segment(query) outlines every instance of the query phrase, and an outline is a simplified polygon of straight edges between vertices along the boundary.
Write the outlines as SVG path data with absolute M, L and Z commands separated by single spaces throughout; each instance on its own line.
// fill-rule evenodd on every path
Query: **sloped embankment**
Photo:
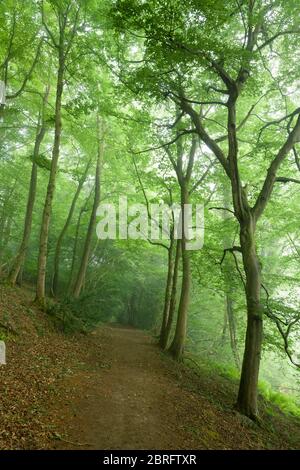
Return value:
M 177 364 L 159 351 L 151 337 L 144 332 L 128 328 L 105 326 L 88 335 L 77 334 L 72 336 L 66 336 L 56 330 L 49 318 L 32 304 L 32 294 L 28 291 L 0 286 L 0 331 L 7 344 L 7 366 L 0 366 L 0 449 L 62 449 L 66 448 L 85 449 L 283 449 L 300 447 L 300 424 L 298 420 L 281 412 L 270 404 L 261 404 L 263 421 L 260 427 L 235 412 L 232 405 L 236 392 L 236 384 L 220 376 L 208 376 L 206 371 L 197 370 L 197 374 L 186 366 Z
M 0 365 L 0 449 L 31 449 L 50 448 L 58 432 L 56 426 L 57 416 L 64 403 L 71 403 L 75 396 L 74 391 L 66 386 L 66 379 L 73 374 L 82 362 L 86 360 L 87 352 L 93 343 L 93 355 L 101 354 L 101 345 L 94 342 L 92 337 L 80 334 L 73 336 L 66 336 L 55 329 L 50 319 L 32 303 L 33 297 L 31 292 L 27 290 L 0 285 L 0 338 L 6 341 L 6 365 Z

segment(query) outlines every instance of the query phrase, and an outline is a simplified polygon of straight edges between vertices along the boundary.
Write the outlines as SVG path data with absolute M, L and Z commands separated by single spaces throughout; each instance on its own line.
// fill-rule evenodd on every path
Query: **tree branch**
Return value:
M 227 211 L 233 214 L 234 216 L 235 214 L 236 213 L 232 210 L 228 208 L 224 207 L 211 207 L 207 210 L 220 210 Z
M 268 39 L 255 50 L 255 52 L 260 51 L 264 48 L 270 44 L 279 37 L 288 34 L 300 34 L 300 29 L 290 29 L 292 30 L 281 31 L 275 34 L 275 35 Z
M 198 134 L 201 139 L 207 146 L 215 155 L 223 167 L 227 175 L 230 177 L 229 165 L 225 156 L 222 150 L 218 145 L 216 141 L 210 137 L 206 131 L 203 126 L 199 115 L 186 100 L 180 98 L 180 104 L 182 109 L 190 116 Z
M 257 221 L 260 216 L 261 216 L 271 195 L 276 178 L 276 174 L 282 162 L 286 156 L 293 148 L 295 143 L 300 141 L 300 110 L 299 107 L 297 111 L 298 115 L 297 121 L 293 129 L 289 135 L 287 139 L 280 149 L 276 156 L 272 162 L 269 168 L 262 188 L 254 206 L 252 211 Z
M 210 170 L 215 164 L 217 162 L 211 162 L 210 164 L 205 171 L 198 181 L 193 185 L 189 192 L 190 195 L 200 186 L 205 179 Z
M 294 179 L 295 178 L 283 177 L 276 177 L 275 182 L 288 183 L 290 182 L 300 184 L 300 180 Z
M 264 310 L 264 314 L 273 321 L 274 321 L 279 332 L 283 340 L 284 345 L 284 349 L 290 361 L 295 367 L 300 368 L 300 363 L 295 362 L 293 358 L 291 351 L 290 353 L 288 338 L 291 331 L 292 326 L 300 320 L 300 314 L 290 322 L 283 322 L 279 317 L 274 314 L 269 305 L 269 293 L 266 287 L 262 283 L 261 286 L 265 292 L 267 297 L 266 306 Z M 285 332 L 283 325 L 287 326 Z
M 196 129 L 189 129 L 177 134 L 175 138 L 168 142 L 160 145 L 160 146 L 151 147 L 137 152 L 132 151 L 132 152 L 134 155 L 138 155 L 144 153 L 161 149 L 169 146 L 176 142 L 178 139 L 184 135 L 186 135 L 191 134 L 196 132 Z
M 15 93 L 6 96 L 6 99 L 11 99 L 15 98 L 20 95 L 23 91 L 26 85 L 28 80 L 30 79 L 34 69 L 38 61 L 38 60 L 41 50 L 43 42 L 43 39 L 41 39 L 38 45 L 35 57 L 33 61 L 29 70 L 25 76 L 20 88 Z
M 237 252 L 241 253 L 242 251 L 241 247 L 239 246 L 234 246 L 230 248 L 225 248 L 223 251 L 223 255 L 219 264 L 222 265 L 227 253 L 228 252 L 232 253 Z
M 51 40 L 54 47 L 58 49 L 59 47 L 58 43 L 57 43 L 55 38 L 52 32 L 49 28 L 47 24 L 45 19 L 44 8 L 44 1 L 42 0 L 41 3 L 41 9 L 42 23 L 48 35 Z

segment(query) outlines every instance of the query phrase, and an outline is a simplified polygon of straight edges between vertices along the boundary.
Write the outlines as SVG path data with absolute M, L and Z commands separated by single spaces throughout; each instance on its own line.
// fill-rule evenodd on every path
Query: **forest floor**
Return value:
M 230 380 L 219 375 L 209 375 L 200 369 L 193 370 L 183 364 L 177 364 L 159 350 L 153 338 L 145 332 L 116 325 L 106 325 L 87 335 L 66 336 L 56 330 L 47 316 L 32 304 L 32 293 L 0 285 L 0 333 L 5 337 L 7 349 L 7 365 L 0 365 L 0 449 L 291 449 L 300 448 L 300 420 L 282 413 L 276 406 L 261 400 L 262 422 L 259 426 L 235 412 L 233 406 L 237 385 Z

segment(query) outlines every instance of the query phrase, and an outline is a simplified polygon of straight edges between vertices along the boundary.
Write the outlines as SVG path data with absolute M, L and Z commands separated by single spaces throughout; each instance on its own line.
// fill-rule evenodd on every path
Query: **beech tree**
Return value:
M 27 2 L 21 1 L 1 2 L 0 17 L 3 27 L 0 32 L 0 276 L 3 289 L 18 290 L 23 278 L 29 296 L 33 285 L 37 302 L 62 332 L 88 331 L 105 321 L 150 330 L 161 349 L 177 361 L 191 361 L 215 374 L 222 368 L 233 388 L 232 376 L 240 378 L 236 410 L 254 420 L 259 419 L 257 393 L 263 391 L 259 378 L 284 391 L 298 388 L 300 311 L 299 294 L 300 129 L 298 40 L 300 6 L 293 0 L 211 0 L 181 2 L 177 0 L 116 0 L 112 1 L 50 0 Z M 126 196 L 128 204 L 142 204 L 143 213 L 152 224 L 151 204 L 177 204 L 183 215 L 179 223 L 171 217 L 169 238 L 154 238 L 141 232 L 139 239 L 130 239 L 130 216 L 120 204 L 120 196 Z M 202 249 L 188 250 L 183 207 L 188 203 L 204 205 L 205 239 Z M 103 201 L 113 205 L 116 217 L 116 238 L 97 238 L 98 207 Z M 127 215 L 127 226 L 122 234 L 117 223 Z
M 50 89 L 47 85 L 42 99 L 42 103 L 38 118 L 37 128 L 35 141 L 32 158 L 32 165 L 26 211 L 24 223 L 24 227 L 22 240 L 9 274 L 9 280 L 13 286 L 16 282 L 25 258 L 30 236 L 32 223 L 32 218 L 35 200 L 37 185 L 37 180 L 38 162 L 41 144 L 45 135 L 47 128 L 45 120 L 45 110 L 47 103 Z
M 116 28 L 123 34 L 128 31 L 128 41 L 123 48 L 124 52 L 133 35 L 142 36 L 141 49 L 142 59 L 125 71 L 121 64 L 118 72 L 136 93 L 145 92 L 159 99 L 168 99 L 176 104 L 185 116 L 189 116 L 195 132 L 209 151 L 217 158 L 231 184 L 233 211 L 240 228 L 240 245 L 228 249 L 241 252 L 245 278 L 245 293 L 247 301 L 247 329 L 243 362 L 237 404 L 239 410 L 255 420 L 257 416 L 257 387 L 261 352 L 264 308 L 261 298 L 262 283 L 260 262 L 258 258 L 255 238 L 257 223 L 263 214 L 272 194 L 277 179 L 277 173 L 283 161 L 295 147 L 300 137 L 300 126 L 299 109 L 290 103 L 287 110 L 279 119 L 267 121 L 258 131 L 260 137 L 266 128 L 284 122 L 288 124 L 287 129 L 276 142 L 277 146 L 269 157 L 267 173 L 258 192 L 249 194 L 249 188 L 242 181 L 240 165 L 239 132 L 247 128 L 253 129 L 253 118 L 255 105 L 251 105 L 245 115 L 238 120 L 237 107 L 247 96 L 256 85 L 261 74 L 273 72 L 268 69 L 269 58 L 277 49 L 279 65 L 282 55 L 291 61 L 291 74 L 296 70 L 293 45 L 300 31 L 295 19 L 299 8 L 292 2 L 270 4 L 269 2 L 250 0 L 241 4 L 234 2 L 219 2 L 199 4 L 193 1 L 180 5 L 176 2 L 154 2 L 146 5 L 142 2 L 130 0 L 117 2 L 113 10 Z M 272 79 L 256 90 L 256 105 L 270 99 L 269 86 L 276 101 L 281 99 L 280 93 L 276 93 Z M 260 151 L 259 140 L 250 144 L 251 156 Z M 221 135 L 213 128 L 211 123 L 226 131 Z M 220 124 L 220 115 L 226 124 Z M 208 106 L 210 112 L 202 113 Z M 285 83 L 289 87 L 289 77 Z M 283 100 L 283 112 L 286 104 Z M 166 20 L 171 17 L 172 23 Z
M 91 163 L 90 159 L 87 163 L 83 173 L 79 179 L 78 183 L 77 188 L 74 194 L 67 218 L 63 227 L 57 240 L 56 245 L 54 260 L 54 270 L 52 284 L 52 293 L 56 296 L 58 292 L 59 284 L 59 274 L 60 254 L 62 245 L 64 238 L 72 219 L 77 201 L 83 186 L 86 180 L 87 176 Z
M 75 4 L 71 0 L 54 6 L 57 19 L 56 29 L 57 33 L 51 29 L 52 25 L 48 23 L 47 15 L 43 1 L 41 7 L 42 23 L 46 32 L 51 48 L 57 53 L 57 74 L 54 123 L 55 125 L 50 173 L 41 226 L 38 263 L 38 271 L 36 289 L 36 300 L 43 305 L 45 302 L 45 285 L 47 254 L 47 247 L 50 221 L 57 169 L 60 150 L 61 132 L 61 116 L 62 98 L 64 86 L 64 80 L 68 57 L 73 45 L 74 41 L 80 22 L 80 4 Z
M 91 246 L 93 234 L 96 224 L 96 216 L 98 207 L 100 202 L 101 180 L 101 170 L 103 165 L 104 141 L 105 127 L 103 122 L 101 122 L 99 117 L 97 114 L 97 155 L 95 177 L 94 199 L 88 227 L 85 240 L 83 251 L 79 268 L 74 286 L 73 294 L 75 298 L 78 298 L 83 288 L 87 268 L 91 251 Z
M 43 43 L 43 38 L 41 32 L 40 24 L 32 23 L 32 16 L 38 13 L 34 4 L 24 6 L 24 2 L 15 1 L 13 5 L 7 6 L 2 5 L 0 11 L 1 21 L 4 26 L 0 37 L 1 47 L 1 60 L 0 64 L 1 76 L 1 90 L 0 117 L 4 118 L 5 112 L 5 106 L 24 92 L 33 75 L 41 54 Z

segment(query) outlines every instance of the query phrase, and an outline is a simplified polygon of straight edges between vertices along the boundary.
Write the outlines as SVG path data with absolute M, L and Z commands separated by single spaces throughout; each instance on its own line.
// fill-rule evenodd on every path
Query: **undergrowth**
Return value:
M 276 414 L 276 407 L 284 413 L 289 414 L 300 419 L 300 403 L 299 398 L 294 395 L 288 395 L 273 389 L 270 383 L 260 380 L 258 388 L 260 396 L 267 402 L 266 405 L 275 405 L 275 407 L 269 406 L 265 406 L 266 411 L 271 414 Z M 191 360 L 203 372 L 210 377 L 215 375 L 216 373 L 220 376 L 230 380 L 235 383 L 239 382 L 240 373 L 237 368 L 231 365 L 221 364 L 211 361 L 204 360 L 198 356 L 193 355 L 189 353 L 186 358 Z M 187 365 L 192 366 L 190 361 L 186 360 Z

